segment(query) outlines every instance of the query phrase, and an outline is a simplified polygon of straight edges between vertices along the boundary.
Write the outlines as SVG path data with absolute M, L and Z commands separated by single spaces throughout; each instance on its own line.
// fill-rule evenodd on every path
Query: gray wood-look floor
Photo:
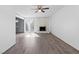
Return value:
M 78 54 L 79 52 L 79 51 L 75 49 L 61 40 L 55 36 L 51 34 L 46 33 L 44 34 L 34 34 L 34 35 L 30 33 L 29 35 L 26 33 L 20 33 L 22 34 L 17 34 L 16 37 L 16 44 L 11 48 L 4 53 L 5 54 Z

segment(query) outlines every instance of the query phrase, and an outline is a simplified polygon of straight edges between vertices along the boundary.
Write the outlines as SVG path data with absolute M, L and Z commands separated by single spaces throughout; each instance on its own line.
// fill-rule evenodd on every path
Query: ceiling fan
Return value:
M 46 10 L 50 9 L 47 7 L 43 7 L 42 5 L 38 5 L 35 7 L 37 8 L 32 10 L 36 10 L 35 13 L 39 12 L 43 12 L 44 14 L 45 10 Z

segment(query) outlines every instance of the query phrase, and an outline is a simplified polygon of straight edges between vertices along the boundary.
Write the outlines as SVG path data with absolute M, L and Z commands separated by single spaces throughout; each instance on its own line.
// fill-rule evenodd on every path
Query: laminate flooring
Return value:
M 19 33 L 21 34 L 16 34 L 16 44 L 5 52 L 3 53 L 6 54 L 78 54 L 79 52 L 79 51 L 74 48 L 63 41 L 55 36 L 49 33 Z

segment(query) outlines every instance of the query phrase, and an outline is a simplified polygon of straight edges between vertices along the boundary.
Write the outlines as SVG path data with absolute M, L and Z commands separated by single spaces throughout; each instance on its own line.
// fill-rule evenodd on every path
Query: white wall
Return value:
M 58 12 L 54 15 L 52 16 L 51 25 L 51 32 L 55 35 L 61 39 L 75 48 L 79 50 L 79 6 L 66 6 L 63 8 Z
M 4 52 L 16 43 L 15 34 L 15 11 L 13 10 L 15 10 L 13 6 L 0 6 L 0 53 L 3 53 Z
M 33 22 L 34 28 L 34 32 L 41 33 L 49 33 L 50 32 L 49 27 L 49 22 L 50 18 L 48 17 L 26 17 L 24 21 L 25 21 L 24 24 L 25 22 L 24 27 L 25 25 L 24 30 L 26 33 L 26 23 L 30 23 L 29 24 Z M 47 31 L 39 31 L 39 27 L 42 26 L 46 26 Z

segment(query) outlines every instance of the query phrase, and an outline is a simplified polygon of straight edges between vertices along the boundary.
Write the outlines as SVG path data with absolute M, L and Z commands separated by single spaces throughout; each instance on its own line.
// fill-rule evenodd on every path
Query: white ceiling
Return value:
M 36 8 L 36 6 L 34 5 L 18 5 L 20 6 L 16 6 L 18 7 L 17 10 L 16 15 L 22 17 L 48 17 L 52 15 L 63 7 L 63 5 L 43 5 L 43 7 L 49 7 L 49 10 L 45 10 L 45 13 L 39 12 L 35 13 L 35 10 L 32 10 Z

